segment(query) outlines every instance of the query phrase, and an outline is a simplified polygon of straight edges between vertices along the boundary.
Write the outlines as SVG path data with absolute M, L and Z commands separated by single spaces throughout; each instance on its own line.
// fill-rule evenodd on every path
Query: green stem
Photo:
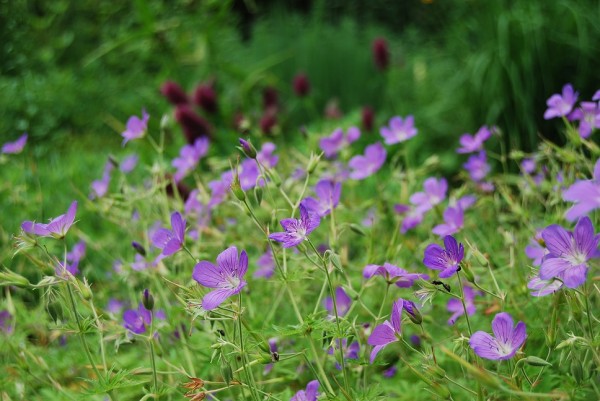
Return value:
M 467 310 L 466 304 L 464 298 L 464 291 L 462 282 L 460 274 L 460 271 L 457 271 L 457 275 L 460 291 L 460 298 L 462 306 L 463 306 L 464 314 L 467 324 L 470 337 L 472 335 L 472 331 L 470 321 Z
M 153 326 L 154 318 L 153 313 L 154 312 L 150 311 L 151 314 L 150 329 L 148 340 L 150 346 L 151 358 L 151 363 L 153 375 L 154 390 L 157 400 L 158 398 L 158 387 L 157 372 L 155 360 L 154 339 Z

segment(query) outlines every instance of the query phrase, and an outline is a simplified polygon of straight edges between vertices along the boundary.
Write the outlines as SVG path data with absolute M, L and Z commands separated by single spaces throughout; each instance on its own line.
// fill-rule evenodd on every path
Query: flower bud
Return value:
M 353 223 L 351 224 L 350 225 L 350 229 L 354 232 L 362 236 L 366 236 L 367 235 L 363 228 L 363 227 L 360 226 L 354 223 Z
M 27 278 L 9 270 L 5 267 L 4 271 L 0 272 L 0 286 L 15 286 L 19 287 L 24 288 L 31 286 L 31 284 Z
M 422 322 L 422 316 L 419 311 L 415 304 L 412 301 L 404 300 L 403 304 L 403 308 L 408 314 L 411 321 L 419 326 Z
M 233 193 L 238 200 L 243 201 L 246 199 L 245 192 L 242 190 L 238 174 L 237 173 L 235 174 L 231 185 L 231 189 Z
M 233 378 L 233 374 L 231 366 L 227 361 L 223 361 L 221 365 L 221 373 L 226 384 L 229 385 L 231 381 Z
M 545 360 L 541 358 L 534 356 L 528 356 L 528 357 L 521 359 L 518 363 L 522 361 L 525 361 L 522 363 L 525 363 L 532 366 L 540 366 L 538 367 L 552 366 L 552 364 Z
M 379 70 L 385 70 L 389 65 L 390 60 L 390 56 L 387 41 L 383 38 L 378 38 L 373 41 L 372 47 L 373 59 L 376 66 Z
M 143 293 L 143 297 L 142 302 L 143 306 L 148 310 L 153 310 L 154 304 L 154 299 L 152 295 L 150 294 L 149 289 L 145 289 Z
M 257 152 L 254 146 L 248 141 L 240 137 L 239 142 L 240 144 L 243 152 L 246 156 L 252 159 L 256 159 L 257 153 Z
M 294 77 L 293 82 L 293 89 L 297 96 L 302 97 L 307 96 L 310 91 L 310 83 L 307 76 L 303 73 L 299 73 Z
M 309 163 L 307 169 L 308 174 L 312 174 L 316 168 L 320 160 L 320 156 L 317 156 L 313 154 L 311 154 L 309 161 Z
M 183 90 L 179 84 L 173 81 L 167 81 L 161 86 L 160 90 L 161 94 L 171 103 L 174 105 L 185 104 L 189 103 L 188 97 L 184 90 Z
M 256 186 L 254 189 L 254 194 L 257 205 L 260 205 L 262 201 L 263 197 L 263 188 L 259 186 Z
M 475 283 L 475 279 L 471 269 L 470 268 L 469 263 L 463 261 L 460 265 L 461 265 L 461 270 L 468 282 Z
M 144 247 L 139 243 L 135 241 L 134 240 L 131 244 L 138 254 L 145 257 L 146 255 L 146 251 Z
M 373 109 L 369 106 L 364 106 L 361 112 L 362 128 L 367 131 L 371 131 L 373 130 L 374 120 L 374 113 Z
M 214 88 L 212 83 L 205 83 L 200 85 L 195 89 L 194 96 L 194 102 L 207 112 L 213 114 L 217 112 L 218 108 L 217 97 L 216 92 Z
M 581 363 L 577 358 L 573 358 L 571 362 L 570 370 L 573 377 L 578 384 L 580 384 L 584 379 L 584 375 L 583 368 Z

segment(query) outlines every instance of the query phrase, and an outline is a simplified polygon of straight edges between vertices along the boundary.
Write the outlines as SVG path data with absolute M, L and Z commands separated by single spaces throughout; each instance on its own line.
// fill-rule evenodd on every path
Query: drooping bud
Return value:
M 419 326 L 422 322 L 422 316 L 419 311 L 414 302 L 407 300 L 403 300 L 403 308 L 408 314 L 411 321 Z
M 373 109 L 369 106 L 364 106 L 361 113 L 362 125 L 363 129 L 367 131 L 371 131 L 373 130 L 374 122 L 374 113 Z
M 131 245 L 136 251 L 140 255 L 145 257 L 146 255 L 146 251 L 144 247 L 139 243 L 135 241 L 132 241 Z
M 145 289 L 143 293 L 142 303 L 144 307 L 148 310 L 152 310 L 154 306 L 154 299 L 152 295 L 150 294 L 149 289 Z
M 383 38 L 378 38 L 373 41 L 372 47 L 373 59 L 376 66 L 379 70 L 385 70 L 389 65 L 390 60 L 390 56 L 387 41 Z
M 168 101 L 174 105 L 186 104 L 190 103 L 189 102 L 188 96 L 178 83 L 170 80 L 164 83 L 161 87 L 160 92 Z
M 211 128 L 208 122 L 201 117 L 188 105 L 178 105 L 175 112 L 175 119 L 182 127 L 188 144 L 193 144 L 198 139 L 204 137 L 212 138 Z
M 310 83 L 307 76 L 303 73 L 299 73 L 294 77 L 293 82 L 293 89 L 297 96 L 301 97 L 305 97 L 310 91 Z
M 198 85 L 194 92 L 194 102 L 207 112 L 213 114 L 217 112 L 218 108 L 217 97 L 216 92 L 212 83 L 204 83 L 199 85 Z
M 242 138 L 239 138 L 239 142 L 243 151 L 246 156 L 252 159 L 256 159 L 257 152 L 253 145 L 248 141 Z

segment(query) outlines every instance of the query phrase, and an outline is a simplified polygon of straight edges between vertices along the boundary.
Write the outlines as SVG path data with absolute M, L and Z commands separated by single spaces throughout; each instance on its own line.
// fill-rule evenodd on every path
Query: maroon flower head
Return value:
M 204 110 L 209 113 L 213 114 L 217 112 L 218 108 L 216 92 L 212 83 L 203 83 L 198 85 L 194 92 L 194 102 Z
M 179 84 L 170 80 L 163 83 L 160 89 L 161 94 L 171 103 L 174 105 L 188 104 L 189 102 L 188 96 Z
M 261 130 L 265 135 L 269 135 L 273 133 L 273 129 L 277 124 L 277 118 L 276 114 L 275 109 L 272 108 L 265 111 L 259 122 Z
M 198 139 L 204 137 L 212 138 L 211 129 L 210 124 L 201 117 L 188 105 L 178 105 L 175 112 L 175 119 L 182 127 L 188 144 L 193 144 Z
M 390 55 L 387 42 L 384 38 L 378 38 L 373 41 L 372 47 L 373 59 L 376 66 L 380 70 L 385 70 L 389 65 L 390 59 Z
M 279 101 L 278 100 L 278 93 L 276 89 L 273 87 L 269 86 L 265 88 L 264 89 L 262 95 L 263 102 L 263 106 L 264 110 L 267 110 L 273 108 L 277 109 Z
M 307 96 L 310 91 L 310 83 L 307 76 L 303 73 L 299 73 L 294 77 L 293 82 L 293 89 L 297 96 L 302 97 Z
M 367 131 L 371 131 L 373 130 L 374 122 L 374 113 L 373 109 L 369 106 L 368 106 L 363 107 L 361 114 L 362 122 L 363 129 Z

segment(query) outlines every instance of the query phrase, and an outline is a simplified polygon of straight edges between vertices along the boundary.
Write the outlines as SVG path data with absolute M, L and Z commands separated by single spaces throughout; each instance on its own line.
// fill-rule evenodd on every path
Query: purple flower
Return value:
M 318 380 L 313 380 L 306 385 L 306 390 L 301 390 L 296 393 L 289 401 L 316 401 L 319 394 L 318 392 L 319 384 Z
M 527 287 L 532 290 L 531 295 L 535 297 L 539 297 L 548 295 L 553 293 L 559 290 L 564 285 L 562 281 L 556 279 L 544 280 L 540 279 L 539 275 L 532 277 L 528 283 Z
M 464 248 L 462 244 L 458 244 L 455 238 L 449 235 L 444 238 L 444 250 L 439 244 L 431 244 L 427 246 L 424 252 L 423 264 L 428 268 L 441 271 L 438 276 L 441 278 L 447 278 L 453 275 L 459 268 L 464 255 Z
M 539 230 L 536 234 L 530 241 L 528 246 L 526 246 L 525 251 L 526 256 L 531 259 L 534 266 L 540 266 L 544 257 L 549 252 L 546 248 L 539 243 L 543 240 L 541 234 L 543 230 Z
M 286 232 L 277 232 L 269 235 L 269 239 L 282 243 L 283 248 L 288 248 L 296 246 L 308 238 L 306 236 L 319 226 L 320 222 L 320 218 L 314 214 L 310 214 L 304 206 L 300 205 L 299 207 L 301 219 L 288 218 L 281 220 L 280 223 Z
M 212 310 L 218 307 L 228 298 L 239 293 L 247 283 L 244 279 L 248 266 L 248 257 L 246 251 L 242 250 L 238 258 L 238 251 L 235 246 L 231 246 L 219 254 L 216 260 L 217 266 L 207 261 L 201 261 L 195 266 L 192 277 L 200 284 L 206 287 L 215 289 L 203 297 L 202 306 L 205 310 Z
M 393 209 L 398 213 L 404 215 L 400 231 L 403 234 L 416 227 L 423 221 L 424 216 L 423 212 L 416 207 L 402 204 L 396 204 Z
M 521 165 L 522 170 L 527 174 L 531 174 L 535 171 L 536 167 L 536 164 L 535 159 L 531 158 L 526 158 L 522 160 Z
M 579 133 L 582 138 L 588 138 L 594 129 L 600 128 L 600 109 L 596 102 L 581 102 L 580 107 L 574 110 L 569 116 L 569 120 L 579 120 L 579 125 L 578 129 Z
M 110 175 L 114 167 L 113 163 L 109 160 L 105 165 L 103 173 L 102 179 L 93 181 L 91 185 L 93 193 L 90 196 L 91 199 L 103 197 L 106 193 L 108 191 L 108 187 L 110 182 Z
M 181 181 L 185 176 L 197 166 L 200 159 L 205 156 L 208 150 L 209 142 L 207 137 L 203 137 L 196 139 L 193 145 L 186 145 L 181 148 L 179 157 L 174 159 L 172 162 L 173 167 L 177 168 L 177 172 L 175 173 L 173 178 L 177 182 Z
M 155 231 L 152 237 L 152 244 L 156 247 L 163 250 L 162 251 L 161 255 L 168 256 L 173 254 L 182 249 L 184 243 L 186 222 L 178 211 L 171 214 L 171 223 L 172 231 L 162 227 Z
M 257 181 L 260 175 L 260 171 L 256 163 L 251 159 L 245 159 L 240 165 L 238 170 L 238 174 L 242 190 L 245 191 L 249 190 L 253 188 L 257 185 Z M 260 186 L 264 185 L 264 181 L 262 180 L 258 183 Z
M 492 322 L 492 328 L 495 338 L 483 331 L 479 331 L 473 334 L 469 340 L 469 344 L 476 354 L 482 358 L 493 360 L 504 360 L 512 358 L 523 344 L 526 338 L 526 325 L 522 322 L 518 322 L 515 328 L 511 315 L 503 312 L 496 315 Z
M 398 370 L 396 366 L 395 365 L 387 369 L 383 372 L 383 376 L 387 378 L 391 378 L 395 376 Z
M 392 117 L 389 122 L 389 127 L 385 126 L 380 128 L 380 133 L 384 140 L 385 144 L 390 145 L 403 142 L 417 135 L 418 130 L 414 126 L 414 117 L 410 115 L 403 120 L 403 118 L 398 116 Z
M 338 339 L 334 342 L 334 346 L 331 346 L 328 350 L 328 355 L 339 355 L 340 341 L 341 343 L 341 347 L 345 360 L 352 359 L 358 359 L 360 350 L 359 342 L 355 341 L 348 345 L 348 341 L 345 337 L 344 339 Z M 342 370 L 342 366 L 337 362 L 335 364 L 336 369 Z
M 21 226 L 26 233 L 47 237 L 45 236 L 51 236 L 58 239 L 64 238 L 70 227 L 73 225 L 77 208 L 77 201 L 73 201 L 66 213 L 50 220 L 50 222 L 46 224 L 39 223 L 35 223 L 31 221 L 24 221 Z
M 229 193 L 230 189 L 233 179 L 233 171 L 227 171 L 221 175 L 220 180 L 215 180 L 208 183 L 208 186 L 211 190 L 211 198 L 208 204 L 210 208 L 214 207 L 223 202 Z
M 345 316 L 349 310 L 352 302 L 352 300 L 347 294 L 342 287 L 338 287 L 335 291 L 336 303 L 337 312 L 339 317 Z M 335 314 L 333 305 L 333 301 L 331 297 L 326 297 L 323 303 L 325 308 L 328 312 L 331 317 Z
M 468 316 L 472 316 L 476 312 L 476 308 L 474 302 L 475 296 L 480 295 L 478 296 L 484 295 L 479 291 L 475 291 L 473 288 L 466 284 L 462 284 L 464 285 L 464 299 Z M 447 310 L 452 313 L 451 317 L 448 320 L 448 325 L 454 325 L 456 321 L 460 316 L 464 315 L 464 309 L 461 300 L 456 298 L 453 298 L 448 301 L 447 306 Z
M 2 332 L 6 334 L 11 334 L 14 328 L 13 323 L 13 315 L 7 310 L 4 310 L 0 311 L 0 332 Z
M 415 193 L 410 197 L 410 202 L 415 205 L 418 211 L 425 212 L 431 209 L 436 205 L 442 202 L 446 197 L 448 186 L 446 179 L 442 177 L 439 181 L 435 177 L 431 177 L 426 179 L 423 185 L 424 191 Z
M 365 150 L 365 154 L 363 155 L 354 156 L 349 162 L 349 167 L 353 170 L 350 174 L 350 178 L 357 180 L 361 180 L 370 176 L 376 172 L 381 168 L 385 161 L 387 154 L 386 150 L 380 142 L 367 146 Z
M 399 288 L 409 288 L 413 286 L 415 281 L 421 279 L 428 280 L 429 276 L 426 274 L 410 273 L 403 269 L 386 262 L 383 266 L 374 264 L 368 265 L 363 269 L 363 277 L 368 279 L 376 275 L 384 277 L 387 282 L 396 284 Z
M 277 338 L 270 338 L 268 341 L 269 347 L 269 351 L 273 354 L 278 352 Z M 274 366 L 273 362 L 268 364 L 264 366 L 263 375 L 266 375 L 270 373 Z
M 462 135 L 459 140 L 461 147 L 456 150 L 456 152 L 462 154 L 469 153 L 473 153 L 482 150 L 484 142 L 490 138 L 492 131 L 486 126 L 482 126 L 475 135 L 465 134 Z
M 337 183 L 329 180 L 320 180 L 315 187 L 315 192 L 318 198 L 308 197 L 302 200 L 301 204 L 309 210 L 309 212 L 316 213 L 319 217 L 323 217 L 331 213 L 331 210 L 338 206 L 341 193 L 341 183 Z
M 270 249 L 263 253 L 259 258 L 256 263 L 258 268 L 253 275 L 253 277 L 258 278 L 263 278 L 267 279 L 273 276 L 276 267 L 274 258 L 272 253 Z
M 360 130 L 356 127 L 350 127 L 347 131 L 346 137 L 344 136 L 344 132 L 341 128 L 337 128 L 330 136 L 322 138 L 319 142 L 319 147 L 323 150 L 325 157 L 331 158 L 335 156 L 339 151 L 359 139 L 361 134 Z
M 16 154 L 21 153 L 27 142 L 28 136 L 29 134 L 25 133 L 16 140 L 12 142 L 8 142 L 3 145 L 0 154 Z
M 554 94 L 547 100 L 547 104 L 548 108 L 544 114 L 544 119 L 550 119 L 558 117 L 562 117 L 568 115 L 571 111 L 578 97 L 578 92 L 575 92 L 571 84 L 566 84 L 562 90 L 562 96 L 558 94 Z
M 566 212 L 565 216 L 568 221 L 573 221 L 580 217 L 587 215 L 590 212 L 595 209 L 600 208 L 600 158 L 595 163 L 593 180 L 578 180 L 567 189 L 563 194 L 563 200 L 576 203 Z
M 86 253 L 86 244 L 84 241 L 80 241 L 75 244 L 71 252 L 68 252 L 66 256 L 67 262 L 66 269 L 63 265 L 63 263 L 59 263 L 59 265 L 56 270 L 57 275 L 62 276 L 65 270 L 74 275 L 78 273 L 79 271 L 78 267 L 79 263 Z
M 462 208 L 458 207 L 449 207 L 444 211 L 443 215 L 445 223 L 437 225 L 432 229 L 433 233 L 442 237 L 449 235 L 455 234 L 463 228 L 464 224 L 464 212 Z
M 123 326 L 127 329 L 136 334 L 142 334 L 146 332 L 146 326 L 150 326 L 152 319 L 152 315 L 151 311 L 147 310 L 141 302 L 140 302 L 137 310 L 133 309 L 126 310 L 123 315 Z
M 373 363 L 378 353 L 390 343 L 398 341 L 401 335 L 401 316 L 403 308 L 404 300 L 401 298 L 394 302 L 390 318 L 391 322 L 387 320 L 383 322 L 383 324 L 376 326 L 368 339 L 368 344 L 374 346 L 370 356 L 370 363 Z
M 116 314 L 120 313 L 124 306 L 124 303 L 114 298 L 110 298 L 107 304 L 106 309 L 109 313 Z
M 549 280 L 556 277 L 563 281 L 566 287 L 571 288 L 575 288 L 583 284 L 586 280 L 588 267 L 587 262 L 592 258 L 596 256 L 600 235 L 594 235 L 594 228 L 589 217 L 583 217 L 578 221 L 573 232 L 569 232 L 559 225 L 552 225 L 543 230 L 542 235 L 549 253 L 544 259 L 540 268 L 540 278 L 543 280 Z
M 476 182 L 482 181 L 490 171 L 492 169 L 487 162 L 487 157 L 485 151 L 480 151 L 478 154 L 470 156 L 467 162 L 463 166 L 469 173 L 472 180 Z
M 144 136 L 146 130 L 149 117 L 148 113 L 144 110 L 142 110 L 142 118 L 135 116 L 131 116 L 128 120 L 126 124 L 126 130 L 122 134 L 123 138 L 122 147 L 129 141 L 134 139 L 138 139 Z
M 131 263 L 131 268 L 136 271 L 142 271 L 148 268 L 149 264 L 142 254 L 136 253 L 134 257 L 134 262 Z
M 268 168 L 273 168 L 277 165 L 280 157 L 274 154 L 276 148 L 275 144 L 270 142 L 266 142 L 262 144 L 261 150 L 257 154 L 256 159 L 259 163 Z

